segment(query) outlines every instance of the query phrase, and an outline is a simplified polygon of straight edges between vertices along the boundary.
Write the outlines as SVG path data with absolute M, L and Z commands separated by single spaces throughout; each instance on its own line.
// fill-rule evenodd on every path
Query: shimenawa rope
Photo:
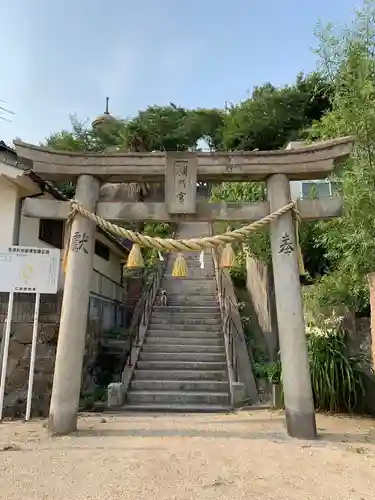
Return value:
M 179 251 L 172 274 L 175 277 L 187 276 L 187 267 L 181 252 L 186 251 L 201 251 L 218 247 L 223 247 L 220 267 L 228 268 L 233 266 L 235 258 L 231 243 L 238 241 L 242 241 L 253 232 L 277 219 L 279 217 L 291 210 L 293 211 L 296 221 L 296 242 L 300 274 L 304 274 L 303 261 L 301 251 L 299 246 L 298 227 L 300 220 L 300 215 L 295 202 L 291 202 L 283 207 L 257 221 L 238 229 L 232 231 L 230 230 L 223 234 L 207 237 L 187 239 L 162 238 L 149 236 L 123 228 L 112 223 L 88 211 L 76 200 L 71 201 L 72 210 L 68 217 L 69 233 L 68 244 L 66 247 L 63 261 L 64 269 L 66 269 L 72 222 L 76 214 L 79 214 L 95 223 L 100 228 L 107 232 L 129 240 L 133 242 L 133 246 L 128 258 L 127 267 L 144 267 L 144 264 L 140 247 L 156 248 L 159 251 Z
M 162 238 L 149 236 L 120 227 L 92 213 L 87 210 L 75 200 L 71 200 L 72 210 L 67 221 L 71 223 L 76 214 L 80 214 L 93 222 L 99 227 L 110 233 L 129 240 L 142 247 L 154 248 L 165 251 L 198 251 L 223 246 L 228 243 L 231 243 L 243 240 L 256 230 L 270 223 L 286 213 L 290 210 L 293 210 L 297 220 L 300 220 L 299 212 L 294 201 L 257 221 L 237 229 L 222 234 L 207 237 L 187 239 L 182 239 Z

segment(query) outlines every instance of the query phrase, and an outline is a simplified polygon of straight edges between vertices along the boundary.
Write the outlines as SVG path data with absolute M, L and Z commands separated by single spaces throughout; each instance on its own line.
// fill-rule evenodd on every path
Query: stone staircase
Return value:
M 159 295 L 154 304 L 148 329 L 136 365 L 133 377 L 127 392 L 125 409 L 132 410 L 177 411 L 227 411 L 230 406 L 230 394 L 225 349 L 212 255 L 207 251 L 204 256 L 205 265 L 203 271 L 200 267 L 199 252 L 185 254 L 189 269 L 189 276 L 185 278 L 173 278 L 171 274 L 175 255 L 169 260 L 161 285 L 167 292 L 168 303 L 166 307 L 161 306 Z M 208 224 L 200 223 L 184 223 L 179 226 L 179 237 L 188 238 L 208 234 Z

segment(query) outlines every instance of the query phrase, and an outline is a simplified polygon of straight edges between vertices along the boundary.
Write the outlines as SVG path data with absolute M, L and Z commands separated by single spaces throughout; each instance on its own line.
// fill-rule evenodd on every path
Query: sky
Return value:
M 170 102 L 187 107 L 223 107 L 226 101 L 236 103 L 246 98 L 254 86 L 269 82 L 279 86 L 293 82 L 298 73 L 312 71 L 316 66 L 316 57 L 311 49 L 317 44 L 314 33 L 318 20 L 343 25 L 351 20 L 354 8 L 362 5 L 360 0 L 73 0 L 0 0 L 0 36 L 1 58 L 0 83 L 0 104 L 14 111 L 11 122 L 0 121 L 0 139 L 10 142 L 16 137 L 36 145 L 51 133 L 70 128 L 70 114 L 76 114 L 78 118 L 91 120 L 104 111 L 106 95 L 110 96 L 110 111 L 114 116 L 126 118 L 153 104 L 162 105 Z

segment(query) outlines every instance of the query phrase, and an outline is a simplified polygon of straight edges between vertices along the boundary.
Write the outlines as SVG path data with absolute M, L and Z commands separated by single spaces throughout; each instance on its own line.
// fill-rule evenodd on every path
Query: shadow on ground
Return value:
M 174 437 L 179 438 L 183 437 L 192 438 L 203 438 L 212 439 L 216 438 L 227 439 L 264 440 L 269 440 L 273 442 L 283 442 L 292 440 L 296 442 L 305 442 L 294 440 L 289 437 L 285 431 L 273 432 L 266 432 L 253 431 L 249 428 L 249 432 L 237 432 L 221 430 L 187 429 L 118 429 L 105 428 L 101 429 L 87 429 L 81 430 L 74 434 L 77 438 L 90 436 L 103 437 L 153 437 L 157 438 Z M 317 441 L 309 441 L 310 446 L 320 446 L 332 443 L 358 443 L 375 444 L 375 438 L 364 434 L 356 434 L 330 433 L 320 432 Z

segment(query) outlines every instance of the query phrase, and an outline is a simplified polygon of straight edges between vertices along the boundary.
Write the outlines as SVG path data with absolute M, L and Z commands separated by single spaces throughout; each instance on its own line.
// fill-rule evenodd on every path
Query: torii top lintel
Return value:
M 85 174 L 92 175 L 106 182 L 158 182 L 164 180 L 167 164 L 174 159 L 180 161 L 192 161 L 196 164 L 197 180 L 202 181 L 261 181 L 273 174 L 285 174 L 292 180 L 317 179 L 327 177 L 336 164 L 344 160 L 350 155 L 353 145 L 353 140 L 350 136 L 312 144 L 296 150 L 216 152 L 197 152 L 117 153 L 81 153 L 63 152 L 37 146 L 18 141 L 13 142 L 20 161 L 29 166 L 45 180 L 58 181 L 73 181 L 79 176 Z

